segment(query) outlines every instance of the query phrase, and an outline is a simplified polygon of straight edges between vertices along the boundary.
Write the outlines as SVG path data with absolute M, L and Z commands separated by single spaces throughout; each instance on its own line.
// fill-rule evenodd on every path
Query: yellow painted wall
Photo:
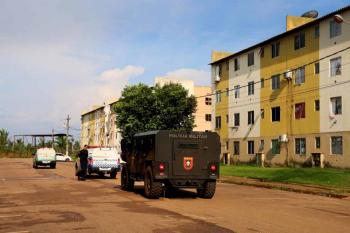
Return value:
M 230 96 L 226 96 L 226 89 L 229 88 L 229 69 L 228 71 L 227 67 L 229 64 L 228 59 L 226 63 L 226 60 L 221 63 L 222 68 L 221 81 L 216 83 L 215 87 L 215 91 L 222 91 L 221 96 L 221 102 L 217 104 L 215 98 L 213 102 L 213 103 L 215 107 L 215 116 L 212 120 L 214 121 L 214 126 L 215 124 L 215 117 L 220 116 L 221 116 L 221 128 L 219 129 L 215 129 L 218 133 L 220 136 L 222 146 L 221 148 L 222 152 L 226 153 L 226 142 L 228 139 L 228 129 L 229 125 L 226 121 L 226 115 L 228 115 L 229 97 Z
M 312 18 L 303 17 L 293 16 L 287 16 L 286 19 L 286 31 L 288 31 L 305 24 L 314 20 L 316 19 Z
M 225 57 L 232 55 L 233 54 L 229 52 L 219 51 L 212 51 L 211 56 L 211 62 L 214 62 L 219 60 Z
M 295 75 L 294 71 L 292 81 L 287 81 L 281 74 L 280 81 L 280 89 L 276 90 L 272 90 L 272 80 L 265 80 L 265 87 L 261 89 L 260 95 L 261 101 L 261 106 L 264 110 L 266 116 L 261 121 L 261 128 L 260 132 L 262 137 L 266 136 L 273 137 L 283 134 L 293 135 L 294 134 L 301 134 L 318 133 L 320 129 L 320 119 L 319 112 L 314 111 L 314 101 L 319 98 L 319 76 L 314 74 L 314 64 L 305 67 L 305 83 L 298 85 L 295 84 Z M 271 45 L 266 45 L 264 55 L 261 59 L 261 78 L 269 78 L 273 75 L 285 72 L 288 70 L 292 70 L 318 59 L 319 59 L 319 39 L 314 37 L 314 27 L 310 27 L 305 30 L 305 47 L 297 50 L 294 49 L 294 38 L 296 34 L 293 34 L 279 40 L 280 44 L 280 53 L 279 57 L 271 58 Z M 300 102 L 305 102 L 306 106 L 306 118 L 299 120 L 294 119 L 294 105 Z M 281 109 L 281 122 L 272 122 L 271 108 L 279 105 Z

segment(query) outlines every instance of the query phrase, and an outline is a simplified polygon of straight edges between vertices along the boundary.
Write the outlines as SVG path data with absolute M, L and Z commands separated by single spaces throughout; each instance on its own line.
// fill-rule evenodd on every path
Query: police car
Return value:
M 120 156 L 115 148 L 103 147 L 98 147 L 96 148 L 88 148 L 88 167 L 87 171 L 88 175 L 97 174 L 101 176 L 104 176 L 105 174 L 109 174 L 111 178 L 115 178 L 117 174 L 120 170 L 120 166 L 121 162 Z M 76 176 L 81 171 L 80 166 L 80 160 L 78 159 L 75 166 L 76 170 Z

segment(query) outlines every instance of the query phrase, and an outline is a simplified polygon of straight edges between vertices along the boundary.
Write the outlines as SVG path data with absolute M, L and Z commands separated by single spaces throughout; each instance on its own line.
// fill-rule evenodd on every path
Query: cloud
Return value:
M 168 72 L 164 75 L 158 77 L 166 78 L 172 80 L 193 80 L 196 86 L 197 85 L 210 85 L 210 71 L 208 70 L 202 70 L 186 68 L 183 68 Z
M 122 90 L 129 82 L 130 78 L 142 75 L 145 70 L 143 67 L 128 65 L 121 69 L 117 68 L 111 69 L 104 71 L 98 76 L 98 80 L 101 81 L 97 87 L 98 95 L 96 96 L 96 100 L 107 100 L 113 98 L 118 98 L 120 95 Z
M 114 81 L 123 80 L 127 79 L 131 77 L 140 75 L 144 73 L 144 68 L 142 67 L 138 67 L 130 65 L 128 65 L 122 69 L 116 68 L 104 71 L 103 71 L 99 77 L 99 79 L 106 81 Z

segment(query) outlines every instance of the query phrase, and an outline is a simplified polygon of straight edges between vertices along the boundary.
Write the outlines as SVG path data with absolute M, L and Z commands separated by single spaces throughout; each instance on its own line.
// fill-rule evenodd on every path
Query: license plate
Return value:
M 49 161 L 43 161 L 41 162 L 45 164 L 50 163 Z

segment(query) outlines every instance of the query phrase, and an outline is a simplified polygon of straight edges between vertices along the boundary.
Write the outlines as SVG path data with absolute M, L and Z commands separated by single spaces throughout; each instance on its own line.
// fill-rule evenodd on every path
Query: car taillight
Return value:
M 91 158 L 88 158 L 88 163 L 89 165 L 93 165 L 93 158 L 89 157 Z
M 210 170 L 213 172 L 215 172 L 217 168 L 215 164 L 213 164 L 210 166 Z
M 160 172 L 164 172 L 165 168 L 165 165 L 162 163 L 160 163 L 159 166 L 159 170 Z

